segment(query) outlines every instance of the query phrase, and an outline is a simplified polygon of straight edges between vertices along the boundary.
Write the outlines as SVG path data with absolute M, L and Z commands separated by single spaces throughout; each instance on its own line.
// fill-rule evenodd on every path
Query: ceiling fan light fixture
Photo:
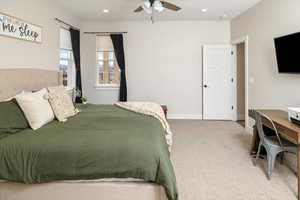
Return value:
M 155 0 L 153 4 L 154 9 L 158 11 L 159 12 L 165 11 L 164 10 L 164 9 L 163 5 L 160 0 Z
M 152 12 L 152 8 L 148 8 L 144 7 L 143 8 L 147 14 L 152 14 L 153 10 Z
M 159 12 L 165 11 L 163 10 L 169 9 L 167 10 L 177 11 L 181 10 L 181 8 L 174 4 L 168 2 L 164 0 L 142 0 L 142 2 L 140 6 L 134 10 L 135 13 L 139 13 L 143 11 L 144 11 L 148 14 L 152 14 L 156 11 Z
M 143 2 L 142 7 L 145 11 L 146 13 L 151 14 L 152 14 L 152 9 L 151 2 L 146 0 L 146 1 Z
M 142 6 L 146 8 L 151 8 L 151 2 L 148 0 L 146 0 L 144 1 Z

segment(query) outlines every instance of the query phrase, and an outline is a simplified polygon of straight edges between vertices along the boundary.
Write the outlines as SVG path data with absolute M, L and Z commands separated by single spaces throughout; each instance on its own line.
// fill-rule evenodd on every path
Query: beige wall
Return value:
M 37 68 L 58 70 L 59 64 L 59 24 L 53 19 L 56 17 L 78 26 L 79 22 L 72 14 L 70 14 L 60 7 L 57 4 L 50 0 L 10 0 L 6 1 L 1 1 L 0 12 L 15 16 L 29 22 L 43 26 L 43 44 L 38 44 L 4 37 L 0 36 L 0 68 Z
M 238 118 L 239 120 L 243 120 L 245 119 L 244 114 L 245 116 L 245 44 L 243 43 L 241 43 L 237 45 L 237 108 Z
M 300 4 L 300 0 L 265 0 L 260 3 L 232 21 L 231 31 L 232 33 L 232 40 L 249 35 L 249 104 L 250 108 L 278 108 L 285 109 L 289 106 L 300 106 L 300 95 L 299 91 L 300 79 L 300 75 L 284 74 L 280 74 L 278 73 L 273 39 L 276 37 L 300 31 L 300 11 L 299 13 Z
M 230 44 L 230 23 L 225 21 L 204 21 L 200 22 L 194 21 L 170 21 L 156 22 L 154 25 L 147 21 L 140 22 L 99 23 L 88 22 L 82 24 L 82 31 L 128 31 L 125 37 L 125 47 L 128 87 L 128 98 L 132 101 L 153 101 L 162 104 L 168 105 L 171 117 L 178 117 L 201 118 L 202 110 L 202 93 L 201 89 L 202 79 L 202 44 Z M 82 35 L 82 60 L 84 87 L 84 91 L 88 98 L 93 103 L 112 103 L 117 100 L 118 90 L 101 90 L 94 88 L 95 82 L 95 70 L 96 60 L 95 55 L 96 43 L 95 36 L 89 35 Z

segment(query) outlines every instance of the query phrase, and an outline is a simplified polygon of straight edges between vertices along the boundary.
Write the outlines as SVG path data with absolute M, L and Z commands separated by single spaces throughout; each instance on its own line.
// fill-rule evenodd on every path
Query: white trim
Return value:
M 98 90 L 98 89 L 101 90 L 119 90 L 120 89 L 120 85 L 116 84 L 104 84 L 102 85 L 98 84 L 100 85 L 95 85 L 94 88 Z
M 245 126 L 247 127 L 246 130 L 247 132 L 252 129 L 249 125 L 249 80 L 248 82 L 249 78 L 249 36 L 246 36 L 232 40 L 232 44 L 235 45 L 242 43 L 245 43 Z
M 196 120 L 202 120 L 203 118 L 202 119 L 202 114 L 168 114 L 167 117 L 169 119 L 181 119 Z
M 232 100 L 233 104 L 232 121 L 236 121 L 240 119 L 239 118 L 237 108 L 237 47 L 236 45 L 232 45 L 232 52 L 233 52 L 231 60 L 232 60 L 233 74 L 233 102 Z
M 73 87 L 69 87 L 65 86 L 65 89 L 69 92 L 74 92 L 72 91 L 76 89 Z

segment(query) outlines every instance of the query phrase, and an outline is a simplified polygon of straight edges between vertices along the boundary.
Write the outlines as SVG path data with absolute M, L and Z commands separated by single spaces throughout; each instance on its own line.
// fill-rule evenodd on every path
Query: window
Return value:
M 97 65 L 99 77 L 98 80 L 98 84 L 101 85 L 105 84 L 118 85 L 120 84 L 120 70 L 118 65 L 113 51 L 106 52 L 102 51 L 98 52 L 97 53 Z
M 96 64 L 97 71 L 96 80 L 96 86 L 105 87 L 119 87 L 120 83 L 120 69 L 117 62 L 114 51 L 111 39 L 109 36 L 97 36 Z
M 72 49 L 71 39 L 70 32 L 67 30 L 61 27 L 60 32 L 60 64 L 59 68 L 60 70 L 63 74 L 63 85 L 69 90 L 71 90 L 75 88 L 75 83 L 76 73 L 75 66 Z
M 61 49 L 60 50 L 60 71 L 63 72 L 63 84 L 66 88 L 71 89 L 75 88 L 75 70 L 73 58 L 73 54 L 71 50 Z

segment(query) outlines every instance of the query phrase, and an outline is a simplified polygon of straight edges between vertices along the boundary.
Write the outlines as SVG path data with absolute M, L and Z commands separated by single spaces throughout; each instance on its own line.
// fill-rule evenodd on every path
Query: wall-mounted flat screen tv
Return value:
M 300 32 L 293 34 L 277 38 L 275 38 L 275 45 L 277 61 L 279 73 L 300 73 Z

